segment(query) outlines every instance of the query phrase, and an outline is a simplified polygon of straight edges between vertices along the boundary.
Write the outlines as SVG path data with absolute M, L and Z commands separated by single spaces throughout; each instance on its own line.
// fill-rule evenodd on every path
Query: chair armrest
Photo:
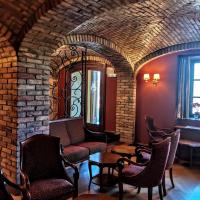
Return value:
M 141 143 L 137 143 L 139 142 L 135 143 L 136 148 L 142 146 L 142 147 L 146 147 L 149 148 L 149 144 Z
M 26 185 L 19 185 L 12 182 L 3 175 L 2 171 L 1 170 L 0 173 L 1 178 L 3 181 L 4 182 L 11 187 L 21 192 L 22 194 L 22 200 L 31 200 L 31 198 L 30 194 L 25 186 Z
M 62 161 L 63 161 L 65 166 L 67 167 L 67 166 L 71 167 L 74 171 L 74 172 L 79 179 L 79 172 L 77 166 L 73 164 L 68 161 L 61 155 L 60 154 Z
M 175 128 L 158 128 L 157 127 L 158 131 L 163 131 L 167 134 L 169 134 L 175 131 Z
M 25 188 L 29 190 L 30 188 L 30 182 L 27 174 L 21 170 L 20 172 L 21 184 L 25 186 Z
M 138 148 L 137 146 L 135 150 L 136 154 L 142 152 L 151 153 L 151 151 L 152 153 L 151 148 L 144 146 L 138 146 Z
M 148 164 L 146 163 L 137 163 L 127 158 L 123 157 L 124 158 L 119 158 L 117 161 L 118 165 L 123 165 L 120 163 L 124 163 L 124 161 L 128 162 L 128 164 L 132 164 L 138 166 L 145 166 Z
M 107 137 L 106 133 L 102 132 L 96 132 L 86 129 L 85 128 L 86 141 L 98 141 L 107 143 Z
M 60 155 L 63 162 L 65 166 L 67 166 L 71 167 L 74 171 L 73 177 L 74 181 L 74 186 L 75 190 L 74 193 L 74 197 L 77 197 L 78 195 L 78 186 L 79 172 L 77 167 L 75 167 L 77 166 L 73 164 L 68 161 L 61 155 Z
M 151 131 L 150 130 L 149 135 L 153 142 L 158 142 L 160 137 L 161 140 L 162 139 L 164 139 L 169 136 L 166 132 L 162 131 Z

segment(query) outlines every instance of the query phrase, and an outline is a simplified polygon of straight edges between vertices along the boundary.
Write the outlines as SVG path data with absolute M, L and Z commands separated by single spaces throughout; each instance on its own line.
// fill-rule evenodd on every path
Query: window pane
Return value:
M 89 123 L 99 125 L 100 123 L 100 87 L 101 73 L 100 71 L 88 70 L 88 79 L 87 84 L 88 86 L 87 91 L 88 89 L 87 100 L 87 123 Z
M 192 109 L 192 114 L 194 114 L 196 112 L 200 112 L 200 106 L 199 108 L 197 104 L 196 106 L 193 106 Z M 196 103 L 200 104 L 200 98 L 193 98 L 193 105 Z
M 200 79 L 200 63 L 195 63 L 194 66 L 194 79 Z
M 73 117 L 79 117 L 81 114 L 81 90 L 82 78 L 81 71 L 76 71 L 78 72 L 73 72 L 71 75 L 71 99 L 70 116 Z
M 193 84 L 193 96 L 198 97 L 200 97 L 200 81 L 194 81 Z

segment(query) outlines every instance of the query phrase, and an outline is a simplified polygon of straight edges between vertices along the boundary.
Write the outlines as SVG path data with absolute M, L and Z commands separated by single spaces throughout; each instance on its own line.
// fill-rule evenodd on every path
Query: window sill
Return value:
M 200 118 L 196 118 L 192 117 L 190 118 L 186 119 L 188 120 L 195 121 L 200 121 Z
M 181 126 L 191 126 L 200 127 L 200 118 L 195 119 L 197 118 L 177 118 L 176 123 L 176 125 Z
M 184 121 L 184 120 L 189 121 L 200 121 L 200 118 L 196 118 L 192 117 L 190 118 L 177 118 L 177 120 Z

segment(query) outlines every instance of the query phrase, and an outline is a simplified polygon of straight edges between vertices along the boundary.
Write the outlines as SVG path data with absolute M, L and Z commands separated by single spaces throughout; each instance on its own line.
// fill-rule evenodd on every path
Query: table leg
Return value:
M 110 167 L 108 167 L 108 175 L 110 175 L 110 171 L 111 171 Z
M 103 171 L 103 167 L 102 166 L 98 167 L 100 168 L 99 179 L 100 177 L 100 192 L 102 192 L 103 186 L 103 181 L 102 177 Z
M 191 168 L 193 164 L 193 149 L 194 148 L 190 147 L 190 164 Z
M 92 180 L 92 167 L 90 162 L 88 162 L 88 166 L 90 179 L 89 182 L 88 189 L 90 192 L 90 188 Z

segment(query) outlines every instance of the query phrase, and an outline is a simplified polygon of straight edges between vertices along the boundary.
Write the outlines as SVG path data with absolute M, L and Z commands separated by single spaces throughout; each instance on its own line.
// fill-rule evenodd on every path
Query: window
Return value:
M 177 97 L 176 114 L 177 118 L 200 118 L 200 66 L 200 56 L 198 55 L 182 55 L 178 57 L 178 71 L 177 92 Z
M 193 117 L 196 112 L 200 112 L 200 107 L 199 108 L 198 104 L 200 105 L 200 60 L 192 60 L 191 63 L 191 68 L 190 89 L 190 117 Z

